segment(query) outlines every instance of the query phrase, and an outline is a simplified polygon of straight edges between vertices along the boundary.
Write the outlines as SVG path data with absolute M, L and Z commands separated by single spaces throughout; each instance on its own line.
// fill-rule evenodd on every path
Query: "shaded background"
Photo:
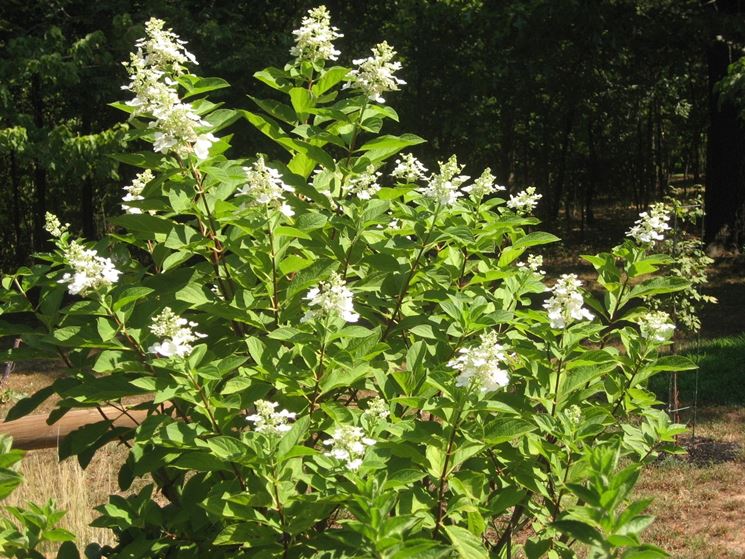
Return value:
M 707 183 L 707 240 L 741 248 L 745 239 L 745 130 L 740 119 L 739 79 L 722 95 L 716 85 L 741 56 L 745 29 L 745 3 L 741 0 L 358 0 L 325 2 L 345 38 L 338 40 L 342 65 L 369 54 L 369 48 L 385 38 L 399 51 L 407 87 L 386 99 L 402 117 L 399 132 L 415 132 L 430 141 L 415 152 L 430 167 L 455 152 L 473 177 L 489 165 L 502 183 L 518 189 L 533 183 L 544 196 L 539 210 L 548 224 L 585 228 L 598 208 L 613 202 L 641 208 L 666 193 L 672 178 Z M 161 17 L 187 42 L 201 64 L 194 73 L 225 78 L 233 86 L 214 95 L 234 108 L 252 108 L 248 95 L 271 96 L 271 92 L 251 75 L 269 65 L 283 66 L 289 59 L 292 32 L 313 2 L 296 0 L 101 2 L 70 0 L 40 1 L 5 0 L 0 8 L 0 232 L 0 268 L 26 263 L 31 252 L 45 247 L 44 212 L 52 211 L 86 237 L 95 238 L 107 229 L 107 216 L 119 213 L 123 185 L 132 178 L 135 170 L 117 164 L 106 154 L 124 151 L 122 114 L 106 104 L 129 96 L 119 88 L 128 80 L 122 63 L 144 32 L 143 23 L 151 16 Z M 235 126 L 234 158 L 269 149 L 248 124 Z

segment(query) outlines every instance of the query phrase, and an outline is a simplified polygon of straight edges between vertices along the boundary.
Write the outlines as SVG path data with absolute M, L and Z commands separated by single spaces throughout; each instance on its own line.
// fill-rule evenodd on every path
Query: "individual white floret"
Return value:
M 582 418 L 582 411 L 580 407 L 576 404 L 570 406 L 564 410 L 564 414 L 568 421 L 575 426 L 580 425 Z
M 355 426 L 343 425 L 335 430 L 330 439 L 324 441 L 323 444 L 332 448 L 324 455 L 332 457 L 344 463 L 349 470 L 357 470 L 361 466 L 364 456 L 366 448 L 375 444 L 375 440 L 365 436 L 363 429 Z
M 547 311 L 550 324 L 552 328 L 563 329 L 574 321 L 587 320 L 591 320 L 595 317 L 589 310 L 584 307 L 584 300 L 580 290 L 582 284 L 575 274 L 563 274 L 559 279 L 552 289 L 553 295 L 543 306 Z
M 365 172 L 349 180 L 348 189 L 349 194 L 355 195 L 362 200 L 370 200 L 381 188 L 377 181 L 381 175 L 381 173 L 375 171 L 375 167 L 372 165 L 368 165 Z
M 58 218 L 53 214 L 49 212 L 45 212 L 45 229 L 52 237 L 59 238 L 66 232 L 67 232 L 70 224 L 69 223 L 62 225 Z
M 641 335 L 644 339 L 651 340 L 657 342 L 663 342 L 670 339 L 675 330 L 675 326 L 669 314 L 663 311 L 652 311 L 639 318 L 640 331 Z
M 373 56 L 352 61 L 358 67 L 349 73 L 349 82 L 343 86 L 361 90 L 369 100 L 381 103 L 386 102 L 381 94 L 391 91 L 399 91 L 399 85 L 405 85 L 406 82 L 394 75 L 402 66 L 399 61 L 392 61 L 397 52 L 386 42 L 384 41 L 372 48 Z
M 183 65 L 187 63 L 199 64 L 193 54 L 186 50 L 185 45 L 188 44 L 170 29 L 165 29 L 165 21 L 152 17 L 145 24 L 146 37 L 138 40 L 135 45 L 143 51 L 146 62 L 151 66 L 158 68 L 167 68 L 177 74 L 184 73 Z
M 363 412 L 363 416 L 376 420 L 385 420 L 390 414 L 389 406 L 386 401 L 379 397 L 375 397 L 368 402 L 367 407 Z
M 305 60 L 313 63 L 328 60 L 336 61 L 340 53 L 333 45 L 333 41 L 343 36 L 336 27 L 331 26 L 330 12 L 323 5 L 309 10 L 307 15 L 302 19 L 301 27 L 292 32 L 295 37 L 295 45 L 290 49 L 290 53 L 298 62 Z
M 193 349 L 192 343 L 207 336 L 193 330 L 197 323 L 190 321 L 175 314 L 170 307 L 165 307 L 161 313 L 153 318 L 150 330 L 154 335 L 162 340 L 150 346 L 147 351 L 166 357 L 184 357 L 190 354 Z
M 543 266 L 543 255 L 535 255 L 529 254 L 527 257 L 527 262 L 518 262 L 517 267 L 521 269 L 527 269 L 533 272 L 541 275 L 545 275 L 545 271 L 540 268 Z
M 250 197 L 255 204 L 264 205 L 278 210 L 284 215 L 290 217 L 295 213 L 285 200 L 284 193 L 295 192 L 294 188 L 284 182 L 278 170 L 267 166 L 264 158 L 261 154 L 250 167 L 242 167 L 246 174 L 247 183 L 239 189 L 238 194 Z
M 534 210 L 542 196 L 541 194 L 536 194 L 535 191 L 536 191 L 535 187 L 529 187 L 515 195 L 511 195 L 509 200 L 507 201 L 506 206 L 522 216 L 530 213 Z
M 426 167 L 415 157 L 411 153 L 401 154 L 401 158 L 395 161 L 396 166 L 391 173 L 392 178 L 402 179 L 408 183 L 412 183 L 426 178 L 428 171 Z
M 507 189 L 503 186 L 496 184 L 496 178 L 491 174 L 491 169 L 487 167 L 484 171 L 481 176 L 476 179 L 473 184 L 463 187 L 462 190 L 472 196 L 476 200 L 480 200 L 485 196 L 493 193 L 497 191 L 503 191 Z
M 340 318 L 347 322 L 357 322 L 359 315 L 354 311 L 353 302 L 353 294 L 339 274 L 332 273 L 328 281 L 320 282 L 318 286 L 310 289 L 304 300 L 309 301 L 309 309 L 302 318 L 300 322 L 307 322 L 313 319 Z
M 462 387 L 477 386 L 482 393 L 492 392 L 508 385 L 510 380 L 509 372 L 506 367 L 508 356 L 503 345 L 498 343 L 498 334 L 493 330 L 480 337 L 481 344 L 477 346 L 459 349 L 459 356 L 449 362 L 448 366 L 456 369 L 459 373 L 456 379 L 456 385 Z
M 420 190 L 423 196 L 434 200 L 442 206 L 452 206 L 463 193 L 458 189 L 471 177 L 464 175 L 459 175 L 464 166 L 458 164 L 456 155 L 452 155 L 445 163 L 439 161 L 440 172 L 429 177 L 427 186 Z
M 256 409 L 256 413 L 246 417 L 246 421 L 254 423 L 256 432 L 272 435 L 282 435 L 288 431 L 293 427 L 288 423 L 296 419 L 296 413 L 284 409 L 278 412 L 274 410 L 280 405 L 278 403 L 264 400 L 258 400 L 253 403 Z
M 122 208 L 126 213 L 135 214 L 142 214 L 142 209 L 128 205 L 127 202 L 138 201 L 146 199 L 141 195 L 146 185 L 154 179 L 154 175 L 150 169 L 147 169 L 136 176 L 132 184 L 124 187 L 126 193 L 122 199 L 123 203 Z
M 664 203 L 657 203 L 652 206 L 649 212 L 644 212 L 640 213 L 639 218 L 626 234 L 629 237 L 633 239 L 638 243 L 643 244 L 664 240 L 664 232 L 670 229 L 669 222 L 670 216 Z
M 84 296 L 91 292 L 107 288 L 116 283 L 121 273 L 114 265 L 111 259 L 99 256 L 95 250 L 84 248 L 78 241 L 73 241 L 66 249 L 64 257 L 66 261 L 73 269 L 72 273 L 65 273 L 59 283 L 67 283 L 69 294 Z

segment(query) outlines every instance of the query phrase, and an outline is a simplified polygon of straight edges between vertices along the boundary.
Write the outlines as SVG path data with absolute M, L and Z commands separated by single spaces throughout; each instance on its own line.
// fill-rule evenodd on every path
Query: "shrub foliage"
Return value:
M 598 272 L 599 293 L 585 294 L 576 275 L 562 275 L 549 290 L 538 257 L 528 252 L 558 238 L 535 229 L 539 221 L 530 215 L 540 197 L 531 189 L 507 196 L 488 170 L 472 181 L 453 157 L 431 172 L 404 150 L 424 141 L 415 135 L 383 133 L 398 117 L 383 100 L 402 86 L 393 48 L 382 42 L 353 69 L 333 65 L 337 32 L 324 8 L 315 8 L 301 24 L 289 65 L 256 73 L 269 91 L 251 110 L 233 110 L 209 101 L 208 93 L 229 84 L 187 73 L 195 60 L 162 21 L 151 20 L 128 65 L 132 99 L 115 105 L 129 113 L 130 140 L 155 148 L 118 157 L 143 171 L 124 194 L 124 211 L 106 237 L 94 244 L 80 241 L 51 215 L 47 221 L 57 249 L 3 279 L 2 334 L 22 336 L 24 343 L 11 357 L 60 358 L 70 370 L 63 378 L 15 406 L 10 417 L 25 415 L 53 393 L 61 397 L 50 421 L 75 408 L 109 406 L 147 410 L 147 418 L 133 429 L 103 421 L 82 427 L 62 442 L 60 457 L 76 456 L 84 467 L 101 446 L 117 440 L 131 449 L 119 472 L 120 488 L 140 487 L 101 506 L 96 524 L 116 532 L 116 548 L 89 548 L 88 556 L 127 558 L 315 557 L 435 558 L 573 557 L 578 543 L 588 548 L 588 557 L 662 557 L 664 552 L 641 542 L 640 533 L 652 520 L 630 496 L 641 467 L 671 445 L 681 427 L 670 422 L 645 384 L 655 374 L 692 368 L 684 358 L 659 355 L 673 331 L 668 315 L 646 310 L 654 297 L 686 288 L 684 279 L 657 274 L 671 259 L 654 253 L 655 242 L 666 228 L 666 216 L 642 217 L 625 242 L 607 253 L 586 257 Z M 273 142 L 281 155 L 232 156 L 228 128 L 249 123 Z

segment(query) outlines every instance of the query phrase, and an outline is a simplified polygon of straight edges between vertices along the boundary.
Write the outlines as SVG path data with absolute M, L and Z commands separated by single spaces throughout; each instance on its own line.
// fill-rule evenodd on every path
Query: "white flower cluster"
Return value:
M 376 440 L 366 437 L 362 428 L 348 425 L 344 425 L 337 428 L 331 438 L 323 442 L 323 444 L 332 448 L 324 454 L 346 463 L 346 467 L 351 470 L 357 470 L 361 465 L 365 453 L 366 447 L 374 445 Z
M 307 322 L 316 318 L 340 317 L 347 322 L 356 322 L 360 316 L 354 311 L 352 291 L 347 287 L 343 279 L 336 273 L 332 273 L 328 281 L 320 282 L 318 286 L 310 289 L 305 299 L 309 301 L 309 307 L 318 307 L 309 309 L 301 319 L 301 322 Z
M 350 194 L 355 194 L 360 200 L 370 200 L 381 188 L 377 181 L 381 175 L 381 173 L 375 171 L 375 167 L 373 165 L 369 165 L 365 172 L 350 180 L 348 185 Z
M 534 210 L 542 196 L 541 194 L 536 194 L 535 191 L 536 191 L 535 187 L 529 187 L 515 195 L 510 195 L 510 199 L 507 201 L 506 206 L 521 215 L 524 215 L 530 213 Z
M 652 206 L 649 212 L 644 212 L 640 213 L 639 218 L 626 234 L 628 237 L 632 238 L 638 243 L 650 243 L 656 241 L 660 241 L 664 239 L 664 232 L 670 229 L 668 222 L 670 220 L 670 216 L 664 203 L 657 203 Z
M 493 330 L 481 336 L 481 342 L 479 346 L 468 348 L 460 348 L 458 357 L 449 362 L 448 366 L 459 371 L 456 381 L 456 385 L 462 387 L 469 387 L 472 383 L 479 388 L 482 393 L 491 392 L 508 385 L 510 379 L 508 371 L 503 366 L 509 360 L 504 347 L 497 342 L 498 334 Z
M 308 61 L 312 63 L 329 60 L 336 61 L 340 53 L 333 45 L 333 41 L 343 36 L 336 27 L 331 26 L 330 14 L 326 7 L 322 5 L 308 11 L 308 15 L 301 20 L 301 27 L 292 32 L 295 37 L 295 44 L 290 50 L 290 55 L 296 58 L 296 61 Z
M 580 424 L 582 419 L 582 411 L 580 407 L 576 404 L 570 406 L 564 410 L 564 414 L 567 419 L 572 425 L 576 426 Z
M 551 327 L 558 329 L 562 329 L 575 320 L 591 320 L 595 317 L 590 311 L 583 306 L 584 302 L 582 295 L 579 290 L 582 284 L 575 274 L 563 274 L 559 279 L 552 289 L 553 295 L 543 306 L 547 311 Z
M 138 53 L 144 53 L 145 62 L 154 68 L 159 68 L 164 71 L 170 71 L 177 75 L 183 74 L 186 69 L 183 64 L 190 63 L 198 65 L 195 56 L 185 49 L 186 42 L 182 40 L 170 29 L 164 29 L 165 22 L 156 18 L 152 18 L 147 21 L 145 26 L 147 37 L 139 39 L 135 44 L 138 49 Z
M 523 270 L 527 269 L 533 272 L 538 274 L 545 275 L 545 271 L 540 268 L 543 266 L 543 255 L 535 255 L 529 254 L 527 258 L 527 262 L 518 262 L 517 267 Z
M 53 237 L 58 238 L 62 236 L 68 229 L 70 224 L 69 223 L 62 225 L 58 218 L 53 214 L 49 212 L 46 212 L 45 217 L 45 224 L 44 229 Z
M 150 168 L 146 170 L 138 174 L 131 185 L 123 187 L 126 192 L 122 199 L 123 203 L 121 208 L 126 212 L 132 214 L 142 214 L 142 209 L 130 206 L 126 202 L 145 200 L 144 197 L 141 195 L 146 185 L 155 178 Z M 155 212 L 150 211 L 151 214 Z
M 64 259 L 73 269 L 73 274 L 65 273 L 58 283 L 69 283 L 68 290 L 70 294 L 85 296 L 90 292 L 109 287 L 117 281 L 121 272 L 116 269 L 111 259 L 99 256 L 95 250 L 84 248 L 78 241 L 72 241 L 65 251 Z
M 374 420 L 385 420 L 390 414 L 389 407 L 385 400 L 379 397 L 375 397 L 369 401 L 367 407 L 363 412 L 363 417 L 367 417 Z
M 175 314 L 170 307 L 165 307 L 161 313 L 153 318 L 150 331 L 155 335 L 163 340 L 148 347 L 148 351 L 165 357 L 184 357 L 193 351 L 192 343 L 207 336 L 192 330 L 197 324 Z
M 134 108 L 134 115 L 152 115 L 155 119 L 148 126 L 155 131 L 153 151 L 164 153 L 173 152 L 180 157 L 186 157 L 192 152 L 200 159 L 207 159 L 210 146 L 218 139 L 210 133 L 199 133 L 198 128 L 210 125 L 194 111 L 190 103 L 182 102 L 178 95 L 175 82 L 172 77 L 180 75 L 185 71 L 183 64 L 190 62 L 196 64 L 195 57 L 184 48 L 184 43 L 170 29 L 165 30 L 163 21 L 152 17 L 146 24 L 147 38 L 140 39 L 136 44 L 138 52 L 130 54 L 130 63 L 124 63 L 130 76 L 130 83 L 122 88 L 131 92 L 136 96 L 126 104 Z
M 479 178 L 476 179 L 473 184 L 462 188 L 462 190 L 470 194 L 474 199 L 479 200 L 485 196 L 494 192 L 507 190 L 504 186 L 496 184 L 496 179 L 491 172 L 491 169 L 487 167 Z
M 639 319 L 640 330 L 642 338 L 658 342 L 663 342 L 669 339 L 675 330 L 675 326 L 668 313 L 661 311 L 652 311 Z
M 471 177 L 463 175 L 458 175 L 462 170 L 464 166 L 458 164 L 456 156 L 452 155 L 445 163 L 439 162 L 440 174 L 433 174 L 428 180 L 428 185 L 421 191 L 423 196 L 436 200 L 441 206 L 449 206 L 455 203 L 462 194 L 459 190 L 460 186 Z
M 276 169 L 266 166 L 264 158 L 260 155 L 251 167 L 242 167 L 246 174 L 247 184 L 239 189 L 238 194 L 251 197 L 258 204 L 268 205 L 279 210 L 284 215 L 288 217 L 293 216 L 294 212 L 290 205 L 285 202 L 284 192 L 295 192 L 294 188 L 284 183 L 280 174 Z
M 403 179 L 408 183 L 412 183 L 418 180 L 425 179 L 428 171 L 420 161 L 410 153 L 400 155 L 402 157 L 395 161 L 396 166 L 390 175 L 394 178 Z
M 397 52 L 384 40 L 383 42 L 372 48 L 373 56 L 352 61 L 358 68 L 349 73 L 350 81 L 344 87 L 352 87 L 360 90 L 372 101 L 384 103 L 383 93 L 390 91 L 399 91 L 399 85 L 405 85 L 406 82 L 395 76 L 394 73 L 401 69 L 402 65 L 397 61 L 392 61 Z
M 271 435 L 282 435 L 291 429 L 291 425 L 287 422 L 296 418 L 296 413 L 284 409 L 278 412 L 274 410 L 280 405 L 278 403 L 264 400 L 258 400 L 253 403 L 256 409 L 256 413 L 246 417 L 246 421 L 254 423 L 256 432 Z

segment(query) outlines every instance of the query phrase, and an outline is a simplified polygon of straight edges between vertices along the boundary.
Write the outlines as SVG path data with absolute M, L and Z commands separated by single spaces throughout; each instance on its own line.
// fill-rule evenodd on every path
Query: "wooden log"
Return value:
M 58 421 L 52 425 L 47 424 L 47 415 L 32 415 L 8 422 L 0 423 L 0 435 L 9 435 L 13 437 L 13 447 L 25 450 L 31 450 L 49 448 L 56 448 L 59 444 L 68 434 L 85 425 L 99 422 L 104 419 L 96 408 L 74 410 L 70 411 Z M 100 408 L 102 412 L 115 426 L 134 427 L 145 419 L 147 415 L 146 410 L 126 410 L 126 413 L 115 407 L 108 406 Z

